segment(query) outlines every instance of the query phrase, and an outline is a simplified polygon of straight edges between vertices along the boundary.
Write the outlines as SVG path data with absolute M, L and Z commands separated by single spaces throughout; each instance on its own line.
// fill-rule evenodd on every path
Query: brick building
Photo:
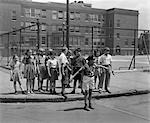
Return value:
M 133 30 L 125 30 L 122 28 L 138 29 L 138 11 L 132 10 L 121 9 L 115 8 L 107 10 L 103 9 L 93 8 L 91 4 L 87 4 L 82 1 L 76 2 L 76 1 L 69 4 L 70 18 L 70 30 L 69 43 L 70 49 L 75 49 L 76 47 L 80 47 L 83 49 L 84 53 L 88 53 L 92 47 L 93 43 L 93 49 L 101 49 L 106 46 L 110 46 L 112 54 L 132 55 L 134 50 L 133 46 L 134 32 Z M 40 26 L 40 47 L 44 48 L 61 49 L 62 46 L 65 45 L 66 28 L 65 24 L 66 20 L 66 4 L 62 3 L 58 3 L 52 2 L 44 3 L 34 2 L 27 0 L 0 0 L 0 34 L 25 27 L 36 24 L 38 18 L 41 25 Z M 32 27 L 21 31 L 21 36 L 19 32 L 10 34 L 8 43 L 8 36 L 6 35 L 0 37 L 1 44 L 0 45 L 0 53 L 2 54 L 7 53 L 8 44 L 9 42 L 9 50 L 19 49 L 19 46 L 21 46 L 21 51 L 31 48 L 31 49 L 35 49 L 37 44 L 37 25 Z

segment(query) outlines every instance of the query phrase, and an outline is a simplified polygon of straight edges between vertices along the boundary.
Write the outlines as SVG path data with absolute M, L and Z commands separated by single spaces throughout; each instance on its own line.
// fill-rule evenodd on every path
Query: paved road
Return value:
M 149 99 L 150 95 L 140 95 L 142 96 L 125 97 L 113 98 L 109 99 L 93 100 L 93 105 L 95 108 L 94 110 L 88 111 L 83 110 L 83 105 L 84 105 L 83 101 L 68 102 L 60 103 L 24 103 L 10 104 L 6 103 L 4 104 L 0 104 L 0 122 L 3 123 L 19 123 L 17 122 L 24 123 L 93 123 L 145 123 L 150 123 L 150 101 Z

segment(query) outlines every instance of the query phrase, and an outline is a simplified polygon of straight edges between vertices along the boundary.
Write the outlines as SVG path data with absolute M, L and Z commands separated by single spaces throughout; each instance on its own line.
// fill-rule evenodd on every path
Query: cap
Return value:
M 74 51 L 81 52 L 81 48 L 78 48 Z
M 110 51 L 110 48 L 109 47 L 105 47 L 104 51 Z

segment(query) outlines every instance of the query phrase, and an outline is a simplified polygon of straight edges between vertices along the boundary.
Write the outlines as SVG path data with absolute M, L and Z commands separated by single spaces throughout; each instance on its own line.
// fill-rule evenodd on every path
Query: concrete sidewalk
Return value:
M 93 90 L 93 98 L 98 99 L 104 98 L 108 98 L 122 96 L 128 96 L 132 95 L 145 94 L 150 93 L 150 76 L 149 72 L 142 72 L 136 71 L 138 72 L 130 72 L 116 73 L 115 76 L 111 76 L 110 90 L 112 93 L 110 94 L 105 92 L 99 93 L 97 89 Z M 80 88 L 79 90 L 77 87 L 76 94 L 70 94 L 70 93 L 72 90 L 72 88 L 67 88 L 66 91 L 68 99 L 64 101 L 64 97 L 59 93 L 61 92 L 60 81 L 58 80 L 56 84 L 57 84 L 56 92 L 59 94 L 54 95 L 47 93 L 49 92 L 40 93 L 36 91 L 35 92 L 34 94 L 25 95 L 20 93 L 16 95 L 16 94 L 12 93 L 14 92 L 13 87 L 13 82 L 10 82 L 9 79 L 9 70 L 5 70 L 5 72 L 1 71 L 0 72 L 0 84 L 2 85 L 0 88 L 0 102 L 3 103 L 25 102 L 55 102 L 70 101 L 83 100 L 83 96 L 84 97 L 80 92 Z M 24 79 L 22 79 L 22 85 L 25 91 L 25 85 L 26 83 Z M 37 89 L 37 80 L 35 84 L 35 89 Z M 44 86 L 45 88 L 46 81 L 44 81 Z M 72 82 L 71 85 L 72 87 Z

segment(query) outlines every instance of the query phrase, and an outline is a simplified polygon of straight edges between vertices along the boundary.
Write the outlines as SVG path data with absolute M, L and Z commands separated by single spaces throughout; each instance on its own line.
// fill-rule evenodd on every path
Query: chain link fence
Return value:
M 70 25 L 69 28 L 70 32 L 69 33 L 69 49 L 73 50 L 79 47 L 83 50 L 82 51 L 83 55 L 87 55 L 92 51 L 96 55 L 100 55 L 103 51 L 104 47 L 108 46 L 111 50 L 111 54 L 114 55 L 134 55 L 132 56 L 146 54 L 146 55 L 150 54 L 150 35 L 149 30 L 134 29 L 116 28 L 109 27 L 91 26 L 82 26 Z M 1 63 L 8 64 L 10 58 L 13 54 L 17 54 L 21 59 L 21 57 L 27 49 L 37 50 L 41 48 L 46 49 L 53 49 L 59 54 L 63 46 L 66 46 L 67 41 L 66 40 L 66 28 L 65 24 L 57 25 L 48 25 L 43 23 L 39 23 L 39 21 L 36 22 L 31 24 L 31 23 L 27 26 L 10 32 L 4 33 L 0 35 L 0 45 L 1 45 L 0 49 Z

